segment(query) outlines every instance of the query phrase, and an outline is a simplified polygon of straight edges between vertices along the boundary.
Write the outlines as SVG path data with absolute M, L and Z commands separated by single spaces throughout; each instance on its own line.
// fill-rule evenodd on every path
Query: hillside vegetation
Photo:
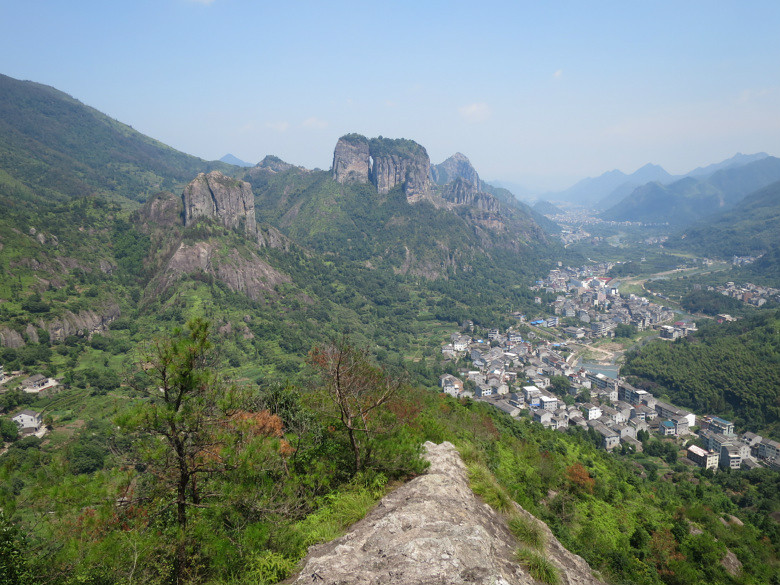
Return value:
M 684 233 L 668 241 L 669 246 L 712 257 L 722 257 L 758 255 L 780 242 L 780 182 L 776 182 L 744 198 L 736 208 L 724 212 L 687 228 Z
M 219 162 L 209 162 L 180 152 L 152 139 L 51 87 L 0 75 L 0 201 L 5 208 L 31 203 L 59 201 L 96 194 L 142 200 L 150 194 L 163 190 L 174 190 L 200 172 L 217 169 L 229 172 L 236 167 Z
M 737 427 L 780 437 L 780 379 L 777 374 L 780 370 L 780 314 L 776 311 L 764 311 L 736 322 L 719 324 L 703 319 L 699 324 L 700 330 L 691 337 L 671 343 L 658 342 L 646 345 L 637 352 L 628 354 L 622 374 L 635 376 L 644 381 L 640 385 L 648 388 L 658 396 L 666 395 L 674 403 L 702 412 L 715 413 L 734 420 Z

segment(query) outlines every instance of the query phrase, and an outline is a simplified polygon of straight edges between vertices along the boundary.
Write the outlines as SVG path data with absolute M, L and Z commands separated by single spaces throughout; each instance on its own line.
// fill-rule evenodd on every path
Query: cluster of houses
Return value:
M 704 447 L 690 446 L 687 451 L 687 457 L 701 467 L 713 469 L 719 468 L 726 469 L 752 468 L 758 465 L 757 460 L 772 468 L 780 469 L 780 443 L 748 431 L 740 436 L 735 433 L 734 423 L 715 416 L 705 416 L 700 419 L 699 436 Z
M 517 332 L 509 331 L 504 334 L 495 329 L 489 331 L 487 340 L 473 339 L 464 333 L 454 333 L 441 351 L 448 357 L 468 357 L 472 368 L 459 370 L 459 375 L 445 374 L 439 379 L 442 392 L 458 397 L 469 397 L 487 402 L 515 417 L 528 411 L 532 418 L 546 428 L 564 430 L 573 427 L 591 428 L 601 436 L 601 446 L 609 452 L 623 443 L 640 452 L 643 446 L 636 436 L 641 431 L 666 437 L 694 437 L 691 430 L 697 423 L 696 414 L 658 400 L 655 396 L 624 381 L 569 364 L 550 342 L 540 342 L 534 346 Z M 700 419 L 699 437 L 706 448 L 693 446 L 688 449 L 688 459 L 703 467 L 732 469 L 755 466 L 760 459 L 767 465 L 780 468 L 780 443 L 747 432 L 741 437 L 735 436 L 733 423 L 711 416 L 705 416 Z M 556 376 L 568 379 L 567 394 L 573 398 L 565 400 L 551 392 L 551 379 Z M 674 326 L 684 330 L 689 325 L 682 323 Z M 571 403 L 575 396 L 582 400 Z
M 20 437 L 43 432 L 42 414 L 33 410 L 25 409 L 13 416 L 11 420 L 18 425 Z M 28 377 L 20 382 L 19 388 L 26 393 L 37 393 L 57 385 L 56 381 L 39 374 Z M 0 366 L 0 392 L 4 391 L 3 384 L 11 380 L 22 373 L 13 371 L 9 377 L 1 364 Z
M 553 313 L 559 316 L 577 319 L 582 325 L 565 327 L 563 331 L 567 336 L 578 339 L 586 337 L 600 337 L 612 335 L 618 324 L 631 324 L 641 331 L 658 325 L 671 319 L 674 315 L 670 310 L 646 299 L 632 294 L 627 298 L 621 297 L 611 278 L 603 275 L 613 264 L 603 263 L 592 267 L 572 268 L 558 268 L 551 270 L 545 279 L 537 283 L 536 288 L 553 294 L 560 293 L 551 305 Z
M 517 333 L 510 331 L 505 334 L 491 329 L 488 341 L 471 339 L 467 334 L 455 333 L 441 351 L 446 357 L 470 357 L 472 369 L 463 369 L 458 376 L 447 374 L 440 377 L 441 391 L 456 397 L 468 397 L 489 402 L 515 417 L 527 409 L 535 420 L 547 428 L 562 430 L 575 426 L 590 428 L 602 435 L 602 446 L 610 451 L 623 442 L 639 450 L 643 447 L 636 437 L 639 431 L 675 436 L 687 435 L 695 422 L 695 415 L 657 400 L 650 393 L 604 375 L 571 365 L 557 352 L 552 344 L 545 342 L 535 348 Z M 568 380 L 568 394 L 573 397 L 586 395 L 587 401 L 568 404 L 550 391 L 553 376 L 562 376 Z
M 726 296 L 737 299 L 745 303 L 758 307 L 760 307 L 770 301 L 780 302 L 780 289 L 747 283 L 741 285 L 737 285 L 733 282 L 727 282 L 726 284 L 715 287 L 709 286 L 706 290 L 718 292 Z

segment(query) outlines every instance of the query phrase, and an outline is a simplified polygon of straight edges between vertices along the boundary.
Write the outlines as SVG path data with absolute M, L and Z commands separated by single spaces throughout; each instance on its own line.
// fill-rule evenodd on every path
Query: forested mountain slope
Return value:
M 660 341 L 644 346 L 637 352 L 628 355 L 620 374 L 638 377 L 646 382 L 642 384 L 658 396 L 667 395 L 674 403 L 703 412 L 717 414 L 733 420 L 738 427 L 758 432 L 768 432 L 776 438 L 780 437 L 780 353 L 780 311 L 763 311 L 758 314 L 730 323 L 719 324 L 710 320 L 701 320 L 699 331 L 691 337 L 670 343 Z
M 747 196 L 735 207 L 691 226 L 682 233 L 668 241 L 668 246 L 682 249 L 706 256 L 729 258 L 734 255 L 741 256 L 756 255 L 762 253 L 780 241 L 780 182 L 776 182 Z
M 51 87 L 0 75 L 0 200 L 4 207 L 19 205 L 23 202 L 63 201 L 72 198 L 95 194 L 140 200 L 157 191 L 177 189 L 200 171 L 219 169 L 229 172 L 236 167 L 220 162 L 209 162 L 180 152 L 146 136 L 65 94 Z

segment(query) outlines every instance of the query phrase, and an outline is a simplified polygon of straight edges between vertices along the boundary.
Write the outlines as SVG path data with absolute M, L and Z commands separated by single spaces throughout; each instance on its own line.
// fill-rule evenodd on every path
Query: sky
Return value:
M 482 178 L 524 185 L 534 191 L 565 188 L 580 179 L 616 169 L 629 173 L 651 162 L 677 175 L 740 153 L 780 152 L 780 1 L 737 2 L 724 0 L 527 2 L 483 0 L 479 2 L 425 0 L 376 2 L 280 0 L 0 0 L 0 73 L 50 85 L 172 147 L 209 160 L 229 153 L 254 164 L 270 153 L 307 168 L 329 168 L 337 137 L 350 132 L 413 139 L 425 146 L 434 164 L 459 151 L 469 157 Z

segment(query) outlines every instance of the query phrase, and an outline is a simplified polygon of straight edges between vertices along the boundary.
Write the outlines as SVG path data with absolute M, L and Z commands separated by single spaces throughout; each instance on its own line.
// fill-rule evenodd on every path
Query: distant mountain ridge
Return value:
M 368 138 L 358 134 L 346 134 L 339 139 L 334 149 L 333 165 L 330 171 L 308 171 L 274 159 L 274 169 L 264 163 L 247 170 L 245 177 L 251 184 L 256 197 L 258 220 L 278 227 L 285 235 L 313 249 L 400 272 L 434 278 L 473 267 L 477 259 L 522 253 L 520 265 L 538 256 L 544 246 L 552 245 L 540 223 L 551 223 L 515 200 L 509 192 L 489 193 L 466 157 L 459 155 L 447 174 L 448 183 L 440 185 L 433 181 L 430 160 L 424 147 L 408 139 Z M 486 189 L 481 190 L 460 174 L 477 181 Z
M 651 181 L 668 182 L 675 178 L 658 165 L 648 164 L 628 175 L 619 170 L 608 171 L 596 178 L 585 178 L 566 190 L 560 192 L 544 194 L 541 199 L 554 201 L 559 200 L 575 203 L 587 207 L 593 207 L 606 198 L 612 200 L 611 194 L 617 190 L 626 190 L 628 186 L 638 186 Z
M 723 161 L 695 169 L 682 175 L 672 175 L 658 165 L 647 164 L 628 176 L 620 170 L 608 171 L 595 178 L 589 177 L 562 191 L 545 193 L 540 199 L 547 201 L 563 201 L 602 211 L 606 210 L 620 203 L 638 188 L 653 182 L 667 185 L 687 177 L 703 179 L 721 170 L 740 167 L 770 157 L 767 153 L 762 152 L 748 155 L 738 153 L 732 157 Z
M 685 176 L 692 177 L 704 177 L 712 174 L 717 171 L 729 168 L 741 166 L 769 157 L 770 155 L 764 152 L 748 155 L 738 153 L 730 158 L 720 162 L 697 168 L 687 173 Z
M 233 165 L 243 167 L 250 167 L 255 165 L 242 160 L 230 153 L 228 153 L 218 160 L 222 162 Z
M 742 166 L 729 166 L 702 178 L 686 177 L 668 185 L 657 183 L 649 183 L 638 188 L 622 201 L 600 215 L 602 219 L 616 221 L 636 221 L 648 223 L 667 223 L 680 226 L 687 225 L 707 216 L 733 207 L 745 196 L 780 179 L 780 159 L 773 157 L 765 157 Z

